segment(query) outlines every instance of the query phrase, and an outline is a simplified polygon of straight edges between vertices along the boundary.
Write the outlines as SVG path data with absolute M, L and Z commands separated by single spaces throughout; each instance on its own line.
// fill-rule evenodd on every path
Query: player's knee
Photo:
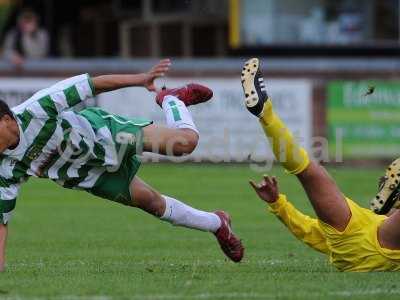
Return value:
M 184 153 L 191 154 L 196 148 L 198 144 L 199 138 L 197 134 L 193 134 L 188 138 L 187 143 L 184 150 Z
M 199 138 L 199 136 L 193 131 L 190 130 L 182 132 L 178 139 L 176 139 L 176 142 L 174 146 L 174 155 L 177 156 L 187 155 L 192 153 L 196 148 L 198 144 Z

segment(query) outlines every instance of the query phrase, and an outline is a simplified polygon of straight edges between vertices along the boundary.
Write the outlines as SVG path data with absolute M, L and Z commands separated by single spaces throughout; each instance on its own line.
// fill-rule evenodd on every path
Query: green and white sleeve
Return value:
M 94 86 L 92 80 L 88 74 L 82 74 L 59 82 L 48 88 L 39 91 L 26 101 L 13 109 L 17 114 L 22 113 L 26 110 L 30 113 L 38 117 L 55 117 L 62 112 L 71 108 L 85 100 L 93 97 L 95 93 Z

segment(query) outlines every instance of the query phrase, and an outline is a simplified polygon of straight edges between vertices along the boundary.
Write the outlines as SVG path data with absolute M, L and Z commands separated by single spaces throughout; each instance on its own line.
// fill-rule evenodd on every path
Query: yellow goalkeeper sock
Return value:
M 271 100 L 269 100 L 264 103 L 264 108 L 259 120 L 270 142 L 274 154 L 276 158 L 290 174 L 298 174 L 302 172 L 306 169 L 310 162 L 308 155 L 304 148 L 300 147 L 296 142 L 291 132 L 273 110 Z

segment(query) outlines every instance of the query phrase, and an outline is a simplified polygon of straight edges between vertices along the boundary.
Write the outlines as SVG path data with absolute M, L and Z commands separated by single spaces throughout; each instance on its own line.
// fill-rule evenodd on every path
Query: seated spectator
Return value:
M 24 10 L 19 16 L 17 22 L 17 26 L 9 31 L 6 35 L 4 46 L 4 57 L 15 65 L 20 66 L 24 63 L 25 59 L 37 59 L 47 57 L 49 50 L 49 39 L 47 31 L 45 29 L 39 28 L 39 17 L 32 10 Z

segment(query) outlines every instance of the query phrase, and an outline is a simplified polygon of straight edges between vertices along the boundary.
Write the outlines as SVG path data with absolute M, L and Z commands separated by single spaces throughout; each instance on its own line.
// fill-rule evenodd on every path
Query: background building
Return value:
M 205 141 L 219 140 L 225 129 L 235 130 L 239 142 L 242 134 L 249 145 L 255 137 L 245 131 L 230 127 L 235 118 L 248 118 L 242 114 L 240 85 L 238 78 L 242 63 L 248 57 L 257 56 L 262 58 L 264 72 L 269 79 L 270 93 L 282 103 L 282 112 L 286 105 L 291 107 L 290 111 L 299 113 L 287 116 L 294 126 L 302 124 L 300 132 L 309 148 L 313 146 L 313 137 L 329 138 L 331 152 L 336 148 L 337 132 L 343 132 L 345 158 L 388 158 L 397 152 L 398 118 L 389 112 L 400 108 L 397 101 L 400 72 L 399 0 L 342 0 L 338 1 L 322 0 L 220 0 L 102 0 L 64 1 L 42 0 L 2 0 L 0 4 L 0 22 L 4 36 L 16 23 L 19 13 L 28 8 L 36 12 L 40 18 L 41 27 L 48 31 L 50 39 L 50 55 L 44 59 L 27 59 L 22 66 L 14 66 L 6 60 L 0 63 L 0 73 L 3 77 L 1 95 L 13 105 L 22 101 L 37 89 L 59 78 L 85 72 L 95 74 L 116 72 L 125 73 L 145 71 L 157 58 L 170 57 L 174 63 L 168 78 L 162 84 L 176 85 L 195 80 L 206 82 L 214 88 L 217 98 L 211 110 L 204 109 L 198 113 Z M 99 96 L 94 102 L 112 111 L 129 115 L 137 115 L 137 110 L 124 107 L 118 100 L 125 95 L 116 93 L 108 96 L 117 100 L 110 102 Z M 214 131 L 207 128 L 210 112 L 231 112 L 224 126 L 214 126 Z M 145 101 L 140 113 L 161 122 L 156 110 Z M 227 154 L 220 149 L 218 156 L 228 161 L 233 154 L 235 161 L 247 160 L 249 153 Z M 357 122 L 341 117 L 345 111 L 358 110 L 364 117 Z M 131 98 L 150 99 L 152 95 L 133 89 L 128 93 Z M 363 95 L 370 86 L 376 86 L 375 93 L 362 102 Z M 378 113 L 372 114 L 376 107 L 369 102 L 381 103 Z M 373 139 L 377 144 L 374 149 L 366 151 L 364 145 L 373 145 Z M 363 102 L 365 107 L 346 105 Z M 201 156 L 207 156 L 207 152 L 200 147 Z M 261 152 L 253 157 L 265 157 L 265 153 Z M 378 147 L 383 141 L 388 147 Z M 20 76 L 27 77 L 23 84 Z M 237 148 L 234 141 L 231 148 Z

